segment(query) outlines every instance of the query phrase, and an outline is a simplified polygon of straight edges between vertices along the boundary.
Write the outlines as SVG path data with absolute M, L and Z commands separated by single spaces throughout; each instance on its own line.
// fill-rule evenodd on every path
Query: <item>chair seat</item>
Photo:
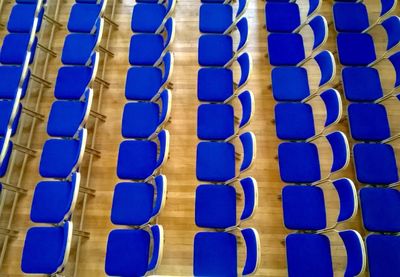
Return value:
M 377 188 L 368 187 L 360 189 L 360 202 L 364 227 L 369 231 L 374 232 L 400 232 L 400 193 L 398 190 L 389 188 Z
M 159 123 L 160 113 L 159 105 L 155 103 L 149 102 L 137 102 L 135 103 L 127 103 L 124 108 L 123 116 L 122 121 L 122 136 L 125 138 L 147 138 L 155 132 L 157 128 Z
M 275 123 L 276 127 L 277 137 L 282 140 L 305 140 L 315 135 L 314 119 L 312 107 L 310 105 L 301 103 L 278 103 L 275 107 Z
M 3 161 L 0 165 L 0 178 L 5 176 L 5 175 L 7 172 L 8 167 L 10 158 L 11 156 L 13 145 L 14 144 L 10 141 L 8 146 L 5 145 L 5 143 L 4 138 L 1 138 L 0 136 L 0 150 L 4 149 L 3 148 L 3 147 L 7 147 L 7 151 L 5 157 Z
M 296 230 L 318 230 L 325 229 L 327 226 L 325 204 L 323 190 L 317 186 L 309 186 L 287 185 L 282 189 L 282 200 L 284 219 L 284 224 L 287 229 Z
M 14 5 L 11 11 L 8 21 L 7 28 L 8 32 L 13 33 L 29 33 L 32 28 L 35 15 L 36 3 L 34 4 L 18 4 Z M 38 15 L 38 20 L 37 31 L 40 31 L 44 10 L 42 7 Z
M 305 54 L 305 50 L 302 36 L 296 33 L 294 34 L 270 34 L 268 37 L 268 48 L 269 58 L 271 65 L 276 66 L 288 66 L 292 65 L 294 66 L 300 63 L 306 58 Z
M 138 3 L 133 8 L 131 24 L 131 28 L 133 32 L 142 33 L 155 33 L 162 24 L 167 12 L 165 6 L 161 4 Z
M 85 115 L 86 109 L 86 103 L 78 101 L 55 101 L 52 106 L 49 114 L 49 118 L 47 128 L 47 132 L 49 136 L 56 137 L 72 137 L 75 135 L 82 123 Z
M 366 67 L 347 67 L 342 70 L 343 87 L 346 99 L 352 102 L 371 102 L 383 97 L 383 91 L 378 70 L 374 68 Z
M 55 84 L 55 88 L 54 93 L 56 98 L 60 100 L 79 100 L 82 96 L 86 90 L 92 77 L 93 69 L 89 67 L 83 66 L 64 66 L 59 69 L 57 77 Z
M 229 62 L 233 57 L 233 41 L 231 35 L 224 35 L 210 34 L 208 35 L 204 35 L 200 36 L 199 41 L 198 57 L 198 61 L 201 66 L 223 66 Z
M 4 137 L 6 135 L 8 127 L 9 122 L 11 118 L 12 113 L 14 104 L 14 101 L 0 101 L 0 137 Z M 20 117 L 22 110 L 22 105 L 20 102 L 17 113 L 13 121 L 12 127 L 12 131 L 11 136 L 14 136 L 17 130 L 18 125 Z
M 232 25 L 233 21 L 233 7 L 229 4 L 204 4 L 200 6 L 199 19 L 199 28 L 201 33 L 218 33 L 222 34 Z
M 67 35 L 64 43 L 61 60 L 64 65 L 85 65 L 89 60 L 94 50 L 97 40 L 96 35 L 88 34 L 82 34 L 75 33 Z
M 123 141 L 120 145 L 119 153 L 117 170 L 117 174 L 120 179 L 143 180 L 149 177 L 154 171 L 156 167 L 157 159 L 157 144 L 152 141 Z
M 390 137 L 390 129 L 388 117 L 386 110 L 384 106 L 379 104 L 357 104 L 353 103 L 348 106 L 348 120 L 350 128 L 350 132 L 353 139 L 360 141 L 381 141 L 386 139 Z
M 8 66 L 2 65 L 0 68 L 0 99 L 15 99 L 22 73 L 22 66 Z M 21 98 L 25 98 L 27 88 L 29 83 L 31 71 L 28 69 L 28 73 L 24 81 L 22 89 Z
M 27 54 L 30 37 L 30 35 L 26 33 L 9 33 L 4 37 L 2 47 L 0 53 L 0 63 L 4 64 L 13 65 L 23 65 Z M 37 37 L 35 37 L 34 41 L 31 47 L 31 55 L 29 63 L 31 64 L 34 58 L 38 41 Z
M 229 143 L 209 142 L 200 142 L 197 147 L 196 175 L 198 180 L 202 181 L 215 182 L 224 182 L 229 180 L 235 177 L 235 150 L 233 145 Z
M 272 33 L 277 32 L 288 33 L 292 32 L 298 28 L 301 24 L 301 20 L 299 7 L 297 3 L 271 2 L 267 2 L 265 7 L 266 27 L 268 32 Z
M 335 28 L 337 32 L 351 32 L 360 33 L 369 27 L 369 23 L 368 14 L 366 7 L 363 3 L 348 3 L 341 2 L 333 4 L 333 13 Z
M 195 276 L 237 276 L 237 243 L 236 238 L 233 234 L 224 232 L 200 232 L 195 235 L 194 241 L 193 272 Z
M 309 143 L 283 143 L 279 145 L 278 152 L 280 173 L 282 181 L 288 183 L 312 183 L 321 180 L 321 175 L 318 151 L 316 145 Z
M 152 99 L 157 93 L 159 91 L 162 84 L 162 72 L 160 68 L 154 67 L 131 67 L 128 71 L 127 75 L 125 91 L 125 97 L 129 100 L 137 100 L 148 101 Z
M 152 66 L 158 61 L 161 56 L 164 49 L 164 40 L 162 36 L 157 34 L 136 34 L 131 37 L 129 53 L 129 61 L 131 65 L 145 65 Z
M 216 185 L 213 184 L 209 185 L 199 185 L 196 190 L 195 207 L 195 221 L 197 226 L 203 228 L 212 228 L 225 229 L 236 225 L 236 191 L 234 187 L 226 185 Z
M 369 272 L 370 276 L 378 276 L 393 277 L 400 276 L 400 263 L 398 262 L 400 257 L 400 236 L 385 235 L 373 234 L 369 234 L 366 239 L 366 244 L 368 259 Z
M 221 68 L 201 68 L 198 73 L 198 80 L 197 87 L 198 97 L 199 101 L 210 102 L 223 102 L 233 95 L 234 90 L 233 79 L 233 73 L 231 69 Z
M 354 146 L 353 153 L 356 172 L 356 176 L 359 182 L 364 184 L 383 185 L 393 184 L 399 180 L 398 175 L 395 154 L 393 149 L 390 145 L 384 144 L 369 144 L 359 143 Z
M 200 140 L 224 140 L 230 137 L 235 133 L 234 110 L 232 106 L 227 104 L 204 104 L 199 106 L 198 110 L 197 129 L 197 134 Z
M 357 33 L 339 33 L 337 36 L 337 43 L 338 53 L 339 59 L 341 64 L 345 66 L 364 66 L 368 65 L 376 60 L 376 55 L 375 51 L 374 42 L 372 38 L 369 34 Z
M 272 84 L 272 88 L 273 96 L 276 101 L 301 101 L 310 95 L 310 91 L 307 70 L 301 67 L 279 67 L 273 69 L 271 74 Z M 290 82 L 286 81 L 290 79 Z
M 67 29 L 68 27 L 69 32 L 84 33 L 90 33 L 93 29 L 95 25 L 98 18 L 99 18 L 102 4 L 95 4 L 77 3 L 72 6 L 71 11 L 69 17 L 68 24 Z

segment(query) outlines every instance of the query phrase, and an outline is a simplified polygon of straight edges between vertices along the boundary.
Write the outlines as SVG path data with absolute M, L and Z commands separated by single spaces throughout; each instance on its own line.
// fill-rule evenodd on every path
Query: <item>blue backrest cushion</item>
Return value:
M 400 40 L 400 17 L 396 16 L 392 16 L 382 22 L 381 24 L 384 28 L 387 34 L 388 40 L 386 50 L 388 51 L 399 44 Z
M 350 158 L 349 147 L 347 139 L 345 135 L 341 132 L 334 132 L 327 135 L 326 134 L 326 138 L 330 144 L 333 156 L 333 161 L 331 169 L 331 173 L 335 172 L 344 168 L 348 165 L 349 159 Z
M 257 270 L 259 262 L 259 241 L 258 234 L 256 230 L 252 228 L 245 228 L 247 229 L 242 229 L 241 233 L 245 241 L 246 247 L 246 254 L 247 252 L 245 264 L 242 274 L 245 275 L 249 275 L 253 274 Z
M 341 100 L 340 95 L 336 90 L 332 89 L 329 89 L 320 94 L 320 96 L 323 101 L 325 105 L 327 115 L 326 118 L 325 122 L 324 127 L 328 127 L 329 125 L 333 124 L 339 120 L 341 116 L 342 112 L 342 104 Z
M 339 214 L 337 220 L 339 222 L 345 221 L 353 217 L 357 210 L 357 197 L 355 188 L 353 182 L 349 179 L 344 178 L 333 181 L 333 184 L 338 194 L 340 203 L 340 207 Z
M 347 254 L 347 264 L 345 273 L 344 277 L 350 277 L 357 276 L 362 273 L 365 267 L 365 252 L 363 242 L 361 237 L 356 231 L 352 230 L 346 230 L 344 231 L 340 231 L 339 234 L 344 244 Z
M 318 86 L 322 86 L 332 80 L 336 73 L 336 66 L 334 57 L 331 52 L 330 52 L 326 50 L 321 52 L 313 58 L 315 59 L 315 60 L 318 64 L 321 74 L 321 78 Z

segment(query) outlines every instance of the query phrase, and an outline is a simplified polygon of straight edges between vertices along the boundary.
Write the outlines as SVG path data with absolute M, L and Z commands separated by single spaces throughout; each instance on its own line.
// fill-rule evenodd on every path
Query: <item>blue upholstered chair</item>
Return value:
M 400 275 L 400 263 L 398 262 L 400 255 L 400 236 L 396 235 L 370 234 L 366 238 L 366 245 L 368 257 L 368 264 L 369 276 L 374 277 L 384 276 L 390 277 L 394 277 Z
M 143 226 L 150 223 L 155 218 L 156 218 L 163 208 L 165 203 L 167 191 L 167 178 L 163 175 L 158 175 L 148 182 L 146 183 L 138 183 L 128 182 L 118 183 L 115 187 L 111 212 L 111 220 L 113 224 L 118 225 L 139 226 Z
M 245 263 L 238 268 L 238 243 L 235 234 L 224 232 L 200 232 L 195 235 L 194 240 L 193 273 L 194 276 L 234 276 L 241 275 L 245 276 L 254 274 L 257 270 L 260 262 L 260 257 L 261 253 L 259 236 L 256 230 L 252 228 L 240 229 L 241 235 L 245 241 L 246 255 Z
M 239 226 L 242 222 L 252 218 L 258 205 L 258 189 L 256 180 L 251 177 L 247 177 L 238 181 L 238 187 L 234 184 L 224 185 L 207 184 L 199 185 L 196 190 L 195 207 L 195 222 L 198 227 L 206 228 L 225 229 Z M 237 218 L 237 195 L 244 198 L 242 211 L 239 218 Z M 240 186 L 240 190 L 236 189 Z
M 30 65 L 33 61 L 34 60 L 38 39 L 37 37 L 28 33 L 9 33 L 4 37 L 3 42 L 0 53 L 0 63 L 3 65 L 24 65 L 27 59 Z M 27 53 L 30 53 L 29 58 Z
M 96 23 L 100 17 L 102 17 L 107 6 L 107 0 L 102 0 L 94 3 L 81 3 L 77 2 L 73 4 L 70 12 L 67 27 L 68 31 L 74 33 L 91 33 L 96 31 Z
M 17 98 L 17 94 L 21 89 L 20 95 L 21 100 L 25 97 L 26 93 L 29 83 L 31 72 L 27 65 L 0 65 L 0 99 L 4 99 L 13 100 Z
M 7 31 L 11 33 L 30 33 L 33 27 L 34 22 L 37 17 L 37 21 L 36 32 L 38 32 L 41 28 L 44 12 L 44 7 L 42 1 L 37 1 L 30 3 L 17 3 L 12 7 L 9 18 L 7 24 Z
M 162 225 L 153 225 L 150 230 L 138 229 L 116 229 L 111 231 L 108 238 L 105 262 L 105 271 L 108 276 L 145 276 L 147 273 L 156 269 L 160 263 L 162 258 L 164 241 L 164 235 Z

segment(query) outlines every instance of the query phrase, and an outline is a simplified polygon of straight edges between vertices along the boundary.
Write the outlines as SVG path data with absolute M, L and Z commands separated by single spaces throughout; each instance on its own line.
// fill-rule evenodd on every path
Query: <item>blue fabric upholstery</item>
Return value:
M 369 27 L 368 11 L 364 3 L 354 3 L 338 2 L 333 5 L 333 12 L 335 28 L 337 32 L 351 32 L 360 33 Z
M 258 234 L 256 230 L 252 228 L 241 229 L 241 233 L 246 244 L 246 259 L 242 274 L 243 276 L 252 275 L 257 269 L 260 261 L 259 260 L 260 253 L 259 252 L 259 247 L 260 249 Z
M 330 145 L 332 153 L 333 159 L 331 168 L 330 173 L 336 172 L 345 168 L 346 168 L 349 162 L 350 158 L 350 151 L 349 146 L 346 135 L 343 133 L 339 131 L 335 131 L 325 136 Z
M 162 84 L 162 72 L 160 68 L 154 67 L 132 67 L 128 70 L 125 88 L 125 97 L 129 100 L 138 100 L 148 101 L 152 99 L 156 95 L 160 88 Z
M 85 65 L 89 60 L 93 53 L 95 46 L 97 42 L 97 34 L 84 34 L 74 33 L 66 36 L 62 52 L 61 60 L 64 65 Z
M 230 27 L 233 22 L 233 7 L 229 4 L 204 4 L 200 6 L 199 17 L 199 28 L 201 33 L 218 33 L 222 34 Z
M 244 205 L 241 216 L 240 215 L 240 220 L 246 220 L 251 218 L 254 213 L 256 208 L 257 208 L 258 196 L 258 190 L 257 183 L 255 179 L 251 177 L 248 177 L 241 180 L 240 179 L 240 184 L 243 190 L 244 194 Z
M 162 257 L 162 252 L 163 250 L 161 246 L 163 244 L 164 240 L 163 233 L 163 229 L 161 225 L 154 225 L 150 227 L 152 233 L 153 243 L 153 251 L 151 259 L 148 266 L 148 271 L 153 270 L 155 270 L 157 266 L 160 262 L 160 258 Z
M 272 84 L 272 88 L 273 96 L 276 101 L 301 101 L 310 95 L 310 90 L 307 71 L 305 68 L 299 67 L 278 67 L 273 69 L 271 74 Z
M 167 12 L 165 6 L 161 4 L 138 3 L 133 8 L 131 24 L 131 28 L 133 32 L 142 33 L 155 33 L 162 23 L 164 19 Z
M 328 25 L 326 20 L 323 16 L 319 15 L 317 15 L 311 19 L 308 23 L 313 33 L 313 45 L 312 50 L 315 51 L 322 46 L 326 42 L 328 35 L 329 30 L 328 29 Z
M 239 124 L 239 128 L 243 128 L 249 124 L 254 112 L 254 104 L 255 106 L 254 95 L 249 91 L 244 91 L 238 95 L 238 98 L 241 104 L 242 108 L 242 116 Z
M 309 0 L 309 7 L 307 15 L 309 17 L 317 11 L 320 7 L 320 5 L 322 1 L 320 0 Z
M 100 15 L 101 7 L 102 9 L 102 4 L 93 4 L 81 3 L 77 3 L 72 6 L 68 21 L 67 27 L 69 32 L 84 33 L 90 33 L 93 29 L 96 23 L 96 22 Z
M 167 180 L 165 176 L 163 175 L 158 175 L 154 180 L 155 185 L 156 189 L 156 197 L 152 214 L 153 217 L 158 215 L 161 210 L 162 209 L 165 202 L 166 197 L 167 185 Z
M 386 50 L 388 51 L 392 49 L 400 43 L 400 18 L 397 16 L 392 16 L 388 18 L 381 22 L 381 26 L 385 29 L 387 37 L 387 43 Z
M 400 237 L 398 236 L 371 234 L 366 237 L 366 243 L 368 258 L 369 269 L 369 273 L 371 277 L 380 277 L 378 276 L 393 277 L 400 276 Z
M 333 181 L 333 185 L 338 193 L 340 204 L 340 208 L 337 220 L 338 222 L 342 222 L 348 220 L 354 216 L 357 210 L 358 201 L 357 200 L 356 190 L 354 184 L 350 179 L 346 178 L 343 178 Z
M 13 145 L 14 144 L 10 141 L 9 141 L 8 146 L 5 145 L 5 139 L 0 137 L 0 150 L 4 149 L 3 148 L 3 147 L 7 147 L 7 152 L 3 161 L 0 165 L 0 177 L 4 177 L 7 172 L 8 167 L 10 158 L 11 156 Z
M 383 91 L 378 70 L 374 68 L 366 67 L 347 67 L 342 70 L 343 89 L 347 100 L 354 102 L 368 102 L 377 100 L 383 96 Z
M 396 75 L 396 80 L 394 84 L 395 87 L 400 86 L 400 52 L 398 52 L 388 57 L 388 59 L 392 64 L 394 68 Z
M 381 2 L 380 0 L 381 6 L 381 11 L 380 16 L 384 16 L 386 14 L 397 4 L 397 1 L 393 0 L 382 0 Z
M 229 62 L 233 57 L 233 38 L 229 35 L 212 34 L 210 35 L 204 35 L 200 36 L 199 40 L 198 53 L 198 61 L 201 66 L 223 66 Z
M 15 65 L 22 65 L 25 61 L 28 49 L 30 34 L 24 33 L 9 33 L 4 37 L 2 47 L 0 53 L 0 63 L 4 64 Z M 31 64 L 34 58 L 37 44 L 38 40 L 36 36 L 31 48 L 31 55 L 29 63 Z
M 8 124 L 11 118 L 12 111 L 14 106 L 14 101 L 1 101 L 0 99 L 0 137 L 4 137 L 6 134 L 8 128 Z M 13 118 L 13 123 L 11 128 L 12 130 L 11 136 L 14 136 L 17 130 L 22 110 L 22 106 L 21 102 L 18 106 L 18 110 L 16 115 L 14 119 Z
M 30 33 L 31 29 L 32 29 L 35 15 L 36 4 L 15 4 L 12 9 L 8 21 L 7 28 L 8 32 L 13 33 Z M 38 23 L 36 31 L 40 31 L 44 10 L 42 7 L 38 15 Z
M 268 32 L 273 33 L 275 32 L 290 33 L 297 29 L 301 25 L 301 21 L 300 12 L 298 4 L 294 3 L 290 3 L 276 2 L 267 1 L 265 7 L 266 27 Z
M 90 81 L 93 73 L 93 68 L 85 66 L 64 66 L 59 69 L 56 80 L 54 93 L 56 98 L 62 100 L 79 100 L 85 92 Z
M 347 277 L 356 276 L 360 276 L 363 272 L 365 268 L 365 259 L 366 261 L 365 255 L 364 244 L 361 235 L 357 232 L 353 230 L 346 230 L 344 231 L 340 231 L 339 234 L 342 240 L 346 250 L 347 257 L 347 261 L 346 270 L 344 276 Z
M 15 99 L 22 73 L 22 66 L 8 66 L 2 65 L 0 68 L 0 99 Z M 21 98 L 25 98 L 27 88 L 29 83 L 30 75 L 31 71 L 28 69 L 28 73 L 24 80 Z
M 122 121 L 122 136 L 125 138 L 146 138 L 153 134 L 156 130 L 158 126 L 160 117 L 160 109 L 158 103 L 146 102 L 134 102 L 125 104 Z
M 270 34 L 267 39 L 268 41 L 268 49 L 270 64 L 274 66 L 285 66 L 296 65 L 303 61 L 306 58 L 302 35 L 296 33 L 294 34 Z
M 82 123 L 85 115 L 86 109 L 86 103 L 78 101 L 59 101 L 61 100 L 53 102 L 49 115 L 48 123 L 47 128 L 47 132 L 49 136 L 58 137 L 72 137 L 75 135 Z
M 197 134 L 200 140 L 224 140 L 230 137 L 234 134 L 235 130 L 234 115 L 234 109 L 231 105 L 227 104 L 203 104 L 198 107 L 197 128 Z
M 320 70 L 321 76 L 319 84 L 319 87 L 323 86 L 329 82 L 333 80 L 336 74 L 336 64 L 335 59 L 333 55 L 330 51 L 325 50 L 323 51 L 322 51 L 314 57 L 314 59 L 318 64 Z
M 339 33 L 337 36 L 337 43 L 338 53 L 339 59 L 341 64 L 345 66 L 364 66 L 368 65 L 376 60 L 376 55 L 375 51 L 374 42 L 371 35 L 363 33 Z
M 164 49 L 164 40 L 162 35 L 156 34 L 136 34 L 131 37 L 129 53 L 129 61 L 131 65 L 146 65 L 150 66 L 154 65 L 161 56 Z
M 233 84 L 233 73 L 231 69 L 221 68 L 201 68 L 198 72 L 198 79 L 197 86 L 198 100 L 206 102 L 222 102 L 229 98 L 233 93 L 234 89 Z
M 320 94 L 320 96 L 325 105 L 326 113 L 326 117 L 324 127 L 326 128 L 331 125 L 336 123 L 339 121 L 342 114 L 342 104 L 340 94 L 334 89 L 328 89 Z
M 245 132 L 247 133 L 242 133 L 239 137 L 239 138 L 241 142 L 243 151 L 243 155 L 241 164 L 240 169 L 240 173 L 242 173 L 247 170 L 250 169 L 254 161 L 256 154 L 256 140 L 255 135 L 251 132 Z

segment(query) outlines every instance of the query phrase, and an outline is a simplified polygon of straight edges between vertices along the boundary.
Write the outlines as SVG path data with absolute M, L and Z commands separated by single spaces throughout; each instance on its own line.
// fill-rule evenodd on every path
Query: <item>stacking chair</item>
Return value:
M 8 20 L 7 27 L 7 31 L 11 33 L 30 33 L 33 27 L 34 20 L 36 15 L 38 20 L 36 32 L 38 32 L 41 28 L 42 21 L 44 13 L 44 7 L 42 1 L 36 1 L 29 3 L 17 3 L 12 7 L 10 15 Z
M 316 234 L 307 234 L 291 234 L 286 237 L 286 250 L 287 260 L 288 276 L 334 276 L 334 271 L 332 257 L 331 243 L 329 238 L 326 233 Z M 346 230 L 342 231 L 332 231 L 327 234 L 336 233 L 340 236 L 346 251 L 347 261 L 346 267 L 344 269 L 344 276 L 358 276 L 364 272 L 366 264 L 366 254 L 364 244 L 361 235 L 357 232 L 353 230 Z
M 4 37 L 3 42 L 0 53 L 0 63 L 3 65 L 23 65 L 27 57 L 27 52 L 29 51 L 32 53 L 29 57 L 29 64 L 32 64 L 35 56 L 38 39 L 37 37 L 32 35 L 28 33 L 9 33 Z
M 169 49 L 170 46 L 174 39 L 175 31 L 175 24 L 173 18 L 169 18 L 164 25 L 162 30 L 157 34 L 135 34 L 131 37 L 129 53 L 129 61 L 131 65 L 138 66 L 157 66 L 161 61 Z
M 302 27 L 299 33 L 273 33 L 268 35 L 268 49 L 270 64 L 273 66 L 291 66 L 302 65 L 305 61 L 309 60 L 314 53 L 324 45 L 328 37 L 328 27 L 326 19 L 322 16 L 318 15 L 309 21 L 306 25 Z M 311 45 L 306 45 L 307 41 L 304 39 L 305 35 L 305 31 L 310 29 L 311 29 L 313 36 Z M 311 47 L 311 51 L 306 50 Z
M 201 66 L 226 67 L 230 65 L 235 59 L 244 49 L 247 43 L 248 39 L 248 23 L 247 18 L 244 17 L 236 23 L 235 27 L 230 29 L 228 33 L 224 34 L 205 34 L 200 36 L 198 44 L 199 45 L 198 54 L 198 61 Z M 240 36 L 240 39 L 236 48 L 234 49 L 232 33 L 236 28 Z
M 169 152 L 169 141 L 170 139 L 168 130 L 163 130 L 157 134 L 157 138 L 159 146 L 157 144 L 156 139 L 150 140 L 125 140 L 120 144 L 117 169 L 117 174 L 120 179 L 129 180 L 146 180 L 159 172 L 161 168 L 168 158 Z
M 105 263 L 105 271 L 108 276 L 145 276 L 147 273 L 156 269 L 161 261 L 163 252 L 164 236 L 162 225 L 155 225 L 148 228 L 151 230 L 135 229 L 117 229 L 111 231 L 108 238 Z
M 242 269 L 238 269 L 238 242 L 235 234 L 226 232 L 200 232 L 195 235 L 194 241 L 193 272 L 194 276 L 238 276 L 238 270 L 243 275 L 252 275 L 257 271 L 260 261 L 260 257 L 261 253 L 259 236 L 256 230 L 252 228 L 248 228 L 240 230 L 241 236 L 245 241 L 246 255 L 246 259 Z
M 399 276 L 400 272 L 400 265 L 398 261 L 400 256 L 400 236 L 396 235 L 370 234 L 366 237 L 366 245 L 368 257 L 368 265 L 369 273 L 371 277 L 376 277 L 383 276 L 392 277 Z
M 332 174 L 341 170 L 347 167 L 350 159 L 350 154 L 349 145 L 346 136 L 341 132 L 336 131 L 317 138 L 326 140 L 331 148 L 332 158 L 331 166 L 329 172 L 326 176 L 321 176 L 321 167 L 317 145 L 313 142 L 285 142 L 280 144 L 278 150 L 278 154 L 280 171 L 280 175 L 283 182 L 305 184 L 320 183 L 329 179 Z
M 128 182 L 118 183 L 115 187 L 111 212 L 111 220 L 113 224 L 117 225 L 140 226 L 148 225 L 160 212 L 163 208 L 165 203 L 167 190 L 167 178 L 163 175 L 158 175 L 149 182 L 147 183 L 136 183 Z
M 164 25 L 168 19 L 172 14 L 175 8 L 176 0 L 167 0 L 163 1 L 159 1 L 156 3 L 138 3 L 134 5 L 132 14 L 131 27 L 132 31 L 136 33 L 159 33 L 164 27 Z
M 63 269 L 67 262 L 71 246 L 73 227 L 72 222 L 68 221 L 61 226 L 41 227 L 31 227 L 26 234 L 22 257 L 21 268 L 24 273 L 31 274 L 41 274 L 54 275 L 63 271 Z
M 222 4 L 214 3 L 205 3 L 200 6 L 199 15 L 199 28 L 201 33 L 213 33 L 222 34 L 230 31 L 243 16 L 247 8 L 249 0 L 239 0 L 236 14 L 233 19 L 233 13 L 234 11 L 232 5 L 227 3 Z
M 174 57 L 172 53 L 168 51 L 164 56 L 162 62 L 153 66 L 136 66 L 132 67 L 128 70 L 127 75 L 125 89 L 125 96 L 128 100 L 145 101 L 150 101 L 159 97 L 160 94 L 169 86 L 173 70 L 174 61 Z
M 323 193 L 329 193 L 321 186 L 310 186 L 288 185 L 285 186 L 282 191 L 282 200 L 284 219 L 284 224 L 287 229 L 293 230 L 316 231 L 335 228 L 337 224 L 347 221 L 355 217 L 357 213 L 358 203 L 357 192 L 354 184 L 350 179 L 344 178 L 329 182 L 329 185 L 335 189 L 339 200 L 340 206 L 334 225 L 328 226 L 328 215 L 326 211 L 326 200 Z
M 238 95 L 238 94 L 244 87 L 247 83 L 251 74 L 252 68 L 252 61 L 250 53 L 245 52 L 237 57 L 228 67 L 204 67 L 199 69 L 198 74 L 197 90 L 198 100 L 204 102 L 227 102 Z M 232 68 L 236 61 L 240 68 L 240 77 L 238 81 L 234 81 L 234 72 Z
M 247 177 L 238 181 L 242 192 L 238 192 L 234 184 L 224 185 L 207 184 L 199 185 L 196 190 L 195 205 L 195 221 L 197 226 L 204 228 L 226 229 L 239 226 L 242 222 L 252 218 L 258 205 L 258 189 L 256 180 L 251 177 Z M 239 219 L 237 219 L 237 195 L 244 196 L 244 202 L 242 211 Z
M 172 96 L 170 91 L 166 88 L 159 96 L 151 102 L 130 102 L 125 105 L 122 120 L 122 136 L 125 138 L 136 138 L 138 139 L 142 138 L 146 139 L 154 137 L 167 123 L 170 117 Z
M 77 2 L 72 6 L 68 21 L 67 28 L 69 32 L 74 33 L 90 33 L 95 32 L 96 26 L 95 26 L 98 19 L 103 15 L 105 10 L 107 6 L 107 0 L 100 0 L 93 3 L 81 3 Z
M 0 65 L 0 99 L 5 99 L 12 100 L 16 98 L 19 89 L 21 88 L 21 100 L 25 97 L 26 93 L 29 83 L 31 72 L 28 66 L 20 65 Z
M 342 101 L 339 92 L 333 89 L 329 89 L 309 100 L 301 103 L 299 102 L 286 102 L 278 103 L 275 107 L 275 121 L 277 137 L 282 140 L 291 140 L 295 141 L 312 139 L 314 136 L 318 136 L 322 134 L 330 127 L 336 124 L 341 120 L 342 114 Z M 309 102 L 322 102 L 325 108 L 325 109 L 318 110 L 326 117 L 322 128 L 317 131 L 315 126 L 317 119 L 315 116 L 312 106 Z
M 254 161 L 256 153 L 256 142 L 254 134 L 250 132 L 247 132 L 240 135 L 239 137 L 242 147 L 242 153 L 237 155 L 234 144 L 230 141 L 226 142 L 200 142 L 197 146 L 196 169 L 196 175 L 198 180 L 213 183 L 230 183 L 237 179 L 239 175 L 250 169 Z M 239 173 L 238 175 L 236 172 L 236 157 L 239 158 L 239 155 L 241 159 Z

